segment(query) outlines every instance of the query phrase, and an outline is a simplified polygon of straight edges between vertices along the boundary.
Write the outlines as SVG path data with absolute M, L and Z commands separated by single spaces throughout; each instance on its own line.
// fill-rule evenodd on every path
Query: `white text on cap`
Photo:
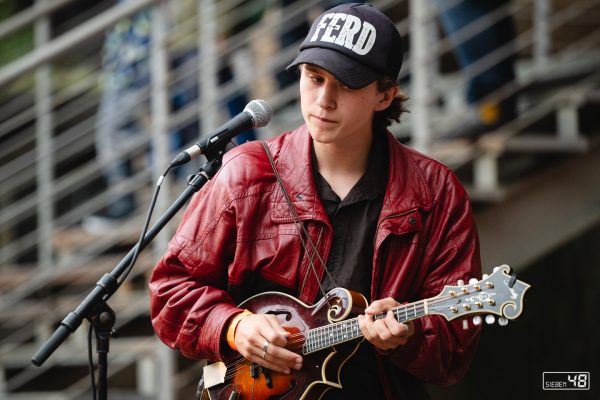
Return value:
M 376 37 L 376 30 L 374 26 L 368 22 L 362 21 L 356 16 L 343 13 L 330 13 L 323 15 L 310 40 L 312 42 L 319 40 L 324 42 L 333 43 L 347 48 L 359 55 L 364 55 L 368 53 L 374 45 Z M 344 25 L 340 27 L 338 21 L 344 21 Z M 358 33 L 358 38 L 355 43 L 354 38 Z M 323 35 L 319 39 L 319 34 Z

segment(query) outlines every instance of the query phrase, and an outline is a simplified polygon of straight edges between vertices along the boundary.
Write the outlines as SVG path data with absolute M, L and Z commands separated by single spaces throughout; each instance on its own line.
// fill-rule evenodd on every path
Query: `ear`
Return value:
M 393 100 L 399 93 L 399 87 L 394 85 L 390 87 L 384 91 L 379 93 L 380 97 L 378 104 L 376 104 L 375 111 L 382 111 L 388 108 Z

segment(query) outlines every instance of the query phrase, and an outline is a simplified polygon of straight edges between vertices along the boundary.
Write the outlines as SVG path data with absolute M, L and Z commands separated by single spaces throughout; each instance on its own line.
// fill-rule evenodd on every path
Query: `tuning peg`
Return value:
M 473 317 L 473 324 L 477 326 L 482 324 L 482 320 L 481 316 L 477 315 Z
M 464 284 L 464 280 L 460 279 L 457 281 L 457 285 L 459 286 L 463 286 Z
M 494 324 L 494 323 L 496 319 L 494 316 L 495 315 L 488 314 L 485 318 L 485 322 L 489 325 Z
M 504 317 L 500 317 L 498 320 L 498 324 L 501 326 L 506 326 L 509 322 L 509 320 L 508 319 Z
M 490 276 L 487 274 L 483 274 L 482 276 L 482 280 L 483 278 L 484 280 L 488 278 Z
M 478 282 L 479 281 L 475 278 L 471 278 L 469 281 L 469 284 L 474 284 Z

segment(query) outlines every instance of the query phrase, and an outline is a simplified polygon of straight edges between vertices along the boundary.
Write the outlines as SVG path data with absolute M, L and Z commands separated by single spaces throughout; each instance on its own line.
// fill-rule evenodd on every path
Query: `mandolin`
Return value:
M 284 329 L 291 333 L 286 348 L 303 356 L 303 368 L 288 375 L 271 371 L 240 357 L 228 363 L 218 362 L 206 365 L 198 387 L 197 397 L 202 400 L 318 399 L 329 389 L 340 388 L 339 375 L 344 363 L 355 353 L 363 338 L 356 316 L 364 313 L 367 303 L 363 295 L 342 288 L 334 288 L 317 303 L 310 306 L 287 294 L 276 292 L 264 292 L 246 300 L 239 305 L 255 313 L 272 314 L 277 316 Z M 441 315 L 449 321 L 474 314 L 473 324 L 481 324 L 481 315 L 486 314 L 486 322 L 493 323 L 497 315 L 499 324 L 504 325 L 510 320 L 516 319 L 522 312 L 524 295 L 530 285 L 518 280 L 507 264 L 496 268 L 493 274 L 478 281 L 473 278 L 469 284 L 460 283 L 456 286 L 445 286 L 442 292 L 434 297 L 391 309 L 399 322 L 406 322 L 430 315 Z M 376 319 L 384 318 L 387 313 L 375 314 Z M 464 326 L 469 326 L 465 319 Z

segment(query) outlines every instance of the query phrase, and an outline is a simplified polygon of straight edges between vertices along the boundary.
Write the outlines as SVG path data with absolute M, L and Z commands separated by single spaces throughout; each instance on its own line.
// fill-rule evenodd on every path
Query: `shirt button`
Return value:
M 411 225 L 415 225 L 416 223 L 416 218 L 414 217 L 410 217 L 409 222 Z
M 297 194 L 296 197 L 296 199 L 300 201 L 300 200 L 304 199 L 303 198 L 302 194 Z

